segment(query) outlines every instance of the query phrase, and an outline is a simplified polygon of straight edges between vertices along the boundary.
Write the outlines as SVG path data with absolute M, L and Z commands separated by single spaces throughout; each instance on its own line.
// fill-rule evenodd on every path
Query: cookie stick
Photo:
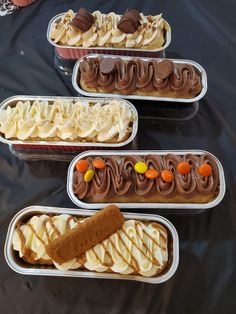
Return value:
M 124 223 L 124 218 L 118 207 L 114 205 L 109 205 L 77 226 L 69 231 L 65 234 L 60 236 L 54 241 L 49 243 L 46 247 L 46 251 L 50 258 L 59 264 L 63 264 L 76 257 L 78 257 L 97 244 L 101 242 L 107 238 L 118 230 L 121 229 Z

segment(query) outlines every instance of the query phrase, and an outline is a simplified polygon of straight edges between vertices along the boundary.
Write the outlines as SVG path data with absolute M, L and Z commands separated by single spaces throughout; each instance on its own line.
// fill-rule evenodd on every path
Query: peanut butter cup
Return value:
M 104 74 L 108 74 L 112 72 L 115 68 L 115 60 L 112 58 L 105 58 L 101 60 L 100 67 L 100 71 Z
M 174 69 L 174 65 L 173 61 L 169 60 L 164 60 L 160 62 L 159 61 L 156 67 L 158 76 L 160 79 L 164 79 L 170 76 Z

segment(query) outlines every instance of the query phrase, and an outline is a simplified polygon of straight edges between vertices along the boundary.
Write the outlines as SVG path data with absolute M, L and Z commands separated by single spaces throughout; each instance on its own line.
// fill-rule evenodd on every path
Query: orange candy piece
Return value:
M 189 163 L 187 162 L 182 162 L 177 165 L 177 170 L 180 174 L 184 175 L 189 173 L 191 168 Z
M 101 159 L 95 159 L 94 161 L 93 159 L 93 164 L 94 168 L 100 169 L 104 169 L 106 166 L 105 162 Z
M 199 174 L 203 176 L 210 176 L 212 172 L 212 167 L 208 164 L 204 164 L 202 165 L 198 168 L 198 170 Z
M 79 171 L 81 173 L 85 173 L 87 171 L 88 167 L 88 161 L 83 159 L 82 159 L 78 161 L 75 166 L 77 171 Z
M 145 176 L 149 179 L 154 179 L 158 177 L 158 171 L 154 169 L 149 169 L 145 172 Z
M 163 181 L 168 182 L 168 183 L 173 181 L 174 177 L 174 176 L 173 172 L 172 172 L 168 170 L 164 170 L 161 172 L 161 176 L 163 180 Z

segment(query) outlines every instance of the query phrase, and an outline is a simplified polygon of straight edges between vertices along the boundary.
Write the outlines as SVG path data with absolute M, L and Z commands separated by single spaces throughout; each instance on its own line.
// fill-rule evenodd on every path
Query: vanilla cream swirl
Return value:
M 69 230 L 84 222 L 69 215 L 63 214 L 56 216 L 47 216 L 49 215 L 33 216 L 26 224 L 18 225 L 13 235 L 13 249 L 19 252 L 19 256 L 27 262 L 33 264 L 53 265 L 60 270 L 76 269 L 80 268 L 98 272 L 111 272 L 123 274 L 137 274 L 148 277 L 155 276 L 163 270 L 168 260 L 168 237 L 167 232 L 163 226 L 155 222 L 144 223 L 134 220 L 126 220 L 122 228 L 108 238 L 91 249 L 85 252 L 85 254 L 79 258 L 75 258 L 66 263 L 60 265 L 51 260 L 47 254 L 45 248 L 47 244 L 64 234 Z
M 50 140 L 58 140 L 104 142 L 120 142 L 126 140 L 132 128 L 133 114 L 128 104 L 122 101 L 113 100 L 105 104 L 101 102 L 93 103 L 79 101 L 75 102 L 67 100 L 57 100 L 53 102 L 41 101 L 20 101 L 13 107 L 8 106 L 7 109 L 0 110 L 0 131 L 4 134 L 6 139 L 33 140 L 43 139 Z
M 162 47 L 165 42 L 165 32 L 170 30 L 170 28 L 166 21 L 162 18 L 162 14 L 154 16 L 145 16 L 141 13 L 140 25 L 135 33 L 131 34 L 127 34 L 119 30 L 117 26 L 121 16 L 111 12 L 107 14 L 103 14 L 99 11 L 96 11 L 91 14 L 95 17 L 95 21 L 90 29 L 84 33 L 74 27 L 70 24 L 76 14 L 71 9 L 69 11 L 63 14 L 61 19 L 58 23 L 54 22 L 51 26 L 49 36 L 56 44 L 74 46 L 87 48 L 90 47 L 106 47 L 129 48 L 138 48 L 153 49 Z

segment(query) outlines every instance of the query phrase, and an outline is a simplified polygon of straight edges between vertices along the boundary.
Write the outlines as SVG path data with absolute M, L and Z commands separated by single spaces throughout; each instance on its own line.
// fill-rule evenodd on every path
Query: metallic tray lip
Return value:
M 109 151 L 89 151 L 83 152 L 76 156 L 71 162 L 68 168 L 67 177 L 67 193 L 72 202 L 77 206 L 87 209 L 89 208 L 96 209 L 102 208 L 108 204 L 106 203 L 87 203 L 80 200 L 74 195 L 72 188 L 72 180 L 73 170 L 77 161 L 77 160 L 93 155 L 93 156 L 112 155 L 119 155 L 123 156 L 128 155 L 140 155 L 155 154 L 164 155 L 170 153 L 176 154 L 178 155 L 191 153 L 200 155 L 204 154 L 208 154 L 212 156 L 215 160 L 218 166 L 219 172 L 220 188 L 218 196 L 215 199 L 208 203 L 198 204 L 200 203 L 117 203 L 117 207 L 129 209 L 130 208 L 142 209 L 140 208 L 161 209 L 207 209 L 212 208 L 219 204 L 222 200 L 224 196 L 226 188 L 225 183 L 224 173 L 222 165 L 218 159 L 212 154 L 206 151 L 193 149 L 194 150 L 137 150 Z
M 56 141 L 33 141 L 9 140 L 5 138 L 0 133 L 0 141 L 7 144 L 30 145 L 40 145 L 44 146 L 48 145 L 53 146 L 71 146 L 76 147 L 74 146 L 85 147 L 102 147 L 106 148 L 111 147 L 111 148 L 122 147 L 132 142 L 137 135 L 138 127 L 138 114 L 137 110 L 133 104 L 129 101 L 125 99 L 119 99 L 124 102 L 131 108 L 134 118 L 132 128 L 132 132 L 127 140 L 123 142 L 117 143 L 109 143 L 87 142 L 78 142 Z M 0 109 L 4 109 L 14 101 L 29 100 L 33 101 L 34 100 L 46 100 L 50 101 L 63 99 L 64 100 L 72 100 L 70 101 L 77 100 L 83 102 L 100 102 L 105 101 L 103 102 L 108 102 L 112 100 L 117 100 L 117 99 L 106 97 L 102 98 L 92 97 L 87 98 L 83 97 L 52 96 L 17 95 L 9 97 L 0 103 Z
M 12 239 L 16 224 L 23 217 L 28 214 L 36 212 L 39 213 L 44 213 L 67 214 L 85 216 L 90 216 L 98 211 L 94 210 L 73 209 L 40 206 L 35 205 L 27 207 L 19 211 L 12 219 L 8 227 L 4 248 L 5 259 L 9 267 L 14 271 L 20 274 L 29 275 L 55 276 L 68 277 L 95 278 L 112 279 L 131 280 L 156 284 L 164 282 L 173 276 L 177 269 L 179 262 L 179 240 L 177 231 L 171 222 L 167 219 L 161 216 L 157 215 L 137 213 L 123 213 L 126 219 L 139 219 L 159 222 L 164 225 L 171 235 L 172 239 L 172 262 L 167 272 L 156 277 L 146 277 L 139 275 L 127 275 L 103 273 L 99 273 L 91 271 L 78 271 L 74 270 L 62 271 L 55 268 L 55 269 L 29 268 L 23 267 L 16 263 L 12 255 Z
M 80 94 L 91 97 L 91 96 L 98 97 L 110 97 L 130 99 L 139 100 L 162 101 L 186 103 L 192 103 L 198 101 L 204 97 L 207 91 L 207 75 L 205 69 L 197 62 L 185 59 L 178 59 L 168 58 L 166 59 L 171 60 L 176 63 L 187 63 L 196 67 L 201 74 L 203 87 L 200 94 L 193 98 L 177 98 L 153 96 L 129 95 L 116 94 L 108 93 L 94 93 L 85 91 L 81 88 L 77 82 L 77 78 L 79 70 L 79 66 L 84 57 L 90 58 L 94 58 L 100 56 L 110 58 L 118 58 L 114 55 L 98 54 L 89 54 L 82 57 L 75 63 L 73 70 L 72 79 L 72 84 L 75 90 Z M 136 58 L 143 60 L 149 60 L 154 58 L 144 57 L 139 57 L 121 56 L 118 57 L 124 60 L 130 60 Z M 155 60 L 159 60 L 164 58 L 155 58 Z
M 91 47 L 80 47 L 65 45 L 65 46 L 58 44 L 55 43 L 51 40 L 50 35 L 51 28 L 53 23 L 58 22 L 62 19 L 60 18 L 67 12 L 62 12 L 64 13 L 60 13 L 50 19 L 47 29 L 47 33 L 46 34 L 48 42 L 55 47 L 60 48 L 68 49 L 72 49 L 85 50 L 83 49 L 90 50 L 113 50 L 126 51 L 130 51 L 130 50 L 138 52 L 148 52 L 153 53 L 165 50 L 170 44 L 171 42 L 171 28 L 168 22 L 164 19 L 165 22 L 167 27 L 165 39 L 166 40 L 165 45 L 159 48 L 155 49 L 147 49 L 129 48 L 125 48 L 105 47 L 95 47 L 97 46 Z

